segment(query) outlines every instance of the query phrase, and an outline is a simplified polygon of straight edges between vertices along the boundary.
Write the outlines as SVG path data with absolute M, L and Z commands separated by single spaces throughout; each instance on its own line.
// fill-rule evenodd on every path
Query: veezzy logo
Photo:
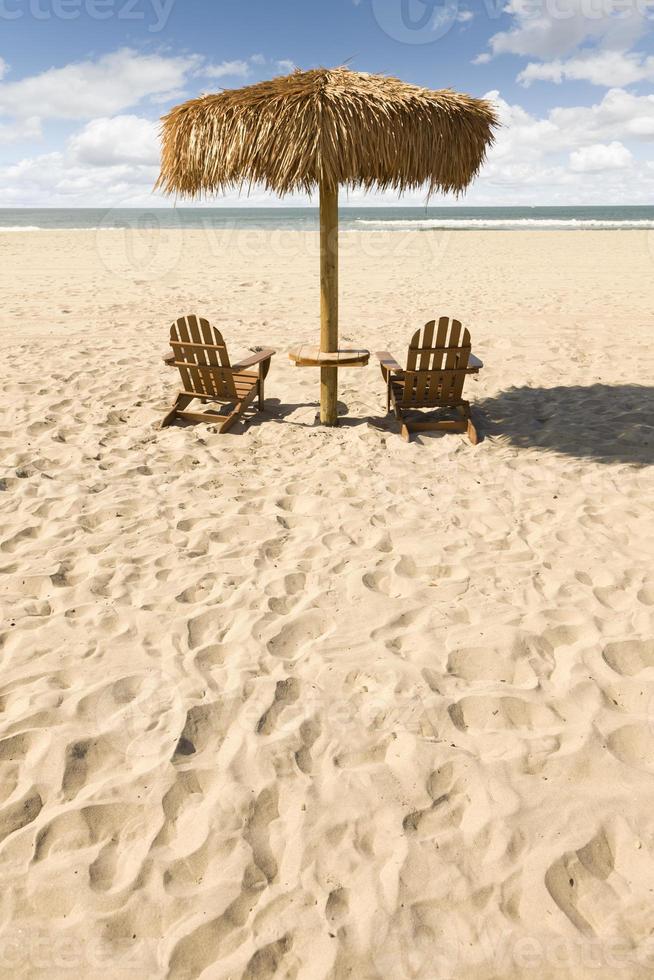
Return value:
M 395 40 L 409 44 L 422 44 L 433 43 L 448 32 L 457 19 L 459 11 L 458 0 L 443 0 L 439 3 L 434 0 L 372 0 L 372 10 L 378 24 L 387 35 Z
M 464 22 L 471 19 L 472 13 L 464 4 L 460 5 L 459 0 L 371 0 L 373 14 L 380 28 L 391 38 L 401 43 L 418 45 L 432 43 L 443 37 L 458 22 Z M 589 20 L 643 18 L 653 19 L 654 13 L 654 0 L 519 0 L 519 10 L 522 17 L 535 21 L 544 17 L 557 22 L 582 17 Z M 505 9 L 504 0 L 482 0 L 481 9 L 490 20 L 497 20 Z
M 107 270 L 123 281 L 128 277 L 133 277 L 136 284 L 153 282 L 169 276 L 178 266 L 182 254 L 184 241 L 183 229 L 167 228 L 168 213 L 164 211 L 145 211 L 132 218 L 126 218 L 124 209 L 119 208 L 107 211 L 96 229 L 95 240 L 97 254 Z
M 85 16 L 92 20 L 102 21 L 114 18 L 118 20 L 143 22 L 150 33 L 159 33 L 165 28 L 176 0 L 0 0 L 0 20 L 13 21 L 26 17 L 38 21 L 49 21 L 54 20 L 73 21 Z

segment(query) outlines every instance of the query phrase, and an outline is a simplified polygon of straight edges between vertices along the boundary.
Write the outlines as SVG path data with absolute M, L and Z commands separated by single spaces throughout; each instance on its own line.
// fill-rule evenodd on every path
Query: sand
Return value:
M 457 315 L 468 325 L 485 368 L 467 389 L 486 439 L 475 448 L 459 435 L 420 436 L 407 446 L 384 419 L 384 388 L 377 366 L 341 372 L 342 425 L 335 431 L 315 427 L 318 375 L 289 365 L 287 347 L 317 338 L 317 237 L 307 233 L 103 232 L 13 233 L 0 236 L 2 335 L 1 414 L 0 976 L 196 978 L 641 978 L 654 973 L 654 240 L 642 232 L 346 233 L 342 235 L 341 332 L 346 341 L 403 356 L 410 334 L 435 314 Z M 201 424 L 157 430 L 178 382 L 160 358 L 173 317 L 200 312 L 221 328 L 234 356 L 259 343 L 278 348 L 267 383 L 268 411 L 222 437 Z

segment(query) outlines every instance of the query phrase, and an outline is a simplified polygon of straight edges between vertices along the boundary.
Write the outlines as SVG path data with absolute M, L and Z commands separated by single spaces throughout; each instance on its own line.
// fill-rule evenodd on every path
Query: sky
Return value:
M 463 200 L 433 196 L 430 204 L 535 205 L 654 204 L 654 0 L 259 0 L 0 0 L 0 207 L 153 207 L 171 203 L 152 190 L 159 168 L 158 118 L 175 104 L 205 92 L 237 87 L 300 68 L 346 64 L 356 70 L 389 74 L 428 88 L 453 88 L 494 101 L 503 125 L 483 171 Z M 350 193 L 342 205 L 424 204 L 426 195 L 419 191 L 403 195 Z M 301 195 L 284 201 L 256 190 L 247 199 L 231 194 L 216 199 L 215 204 L 253 206 L 308 203 Z

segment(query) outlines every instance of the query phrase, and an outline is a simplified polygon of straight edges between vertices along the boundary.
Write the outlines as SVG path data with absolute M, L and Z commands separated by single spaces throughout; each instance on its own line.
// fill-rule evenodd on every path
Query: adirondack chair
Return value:
M 181 376 L 182 386 L 170 411 L 161 422 L 162 428 L 171 424 L 176 418 L 218 424 L 220 433 L 224 433 L 237 421 L 256 398 L 258 410 L 262 410 L 264 403 L 264 381 L 269 369 L 274 349 L 265 349 L 231 366 L 222 334 L 205 319 L 192 315 L 179 318 L 171 327 L 170 334 L 171 353 L 165 355 L 164 362 L 178 368 Z M 187 407 L 196 398 L 203 403 L 214 402 L 227 405 L 226 413 L 187 411 Z M 259 368 L 258 373 L 246 370 L 256 364 Z
M 478 435 L 472 420 L 469 403 L 462 398 L 463 385 L 468 374 L 477 374 L 484 364 L 471 353 L 470 335 L 458 320 L 441 317 L 437 325 L 435 320 L 430 321 L 413 335 L 408 351 L 406 370 L 402 368 L 388 351 L 377 352 L 383 377 L 387 385 L 387 411 L 393 406 L 396 417 L 401 422 L 401 436 L 409 442 L 412 433 L 422 431 L 443 431 L 467 433 L 471 443 L 478 444 Z M 441 415 L 449 414 L 449 418 L 422 419 L 408 418 L 407 414 L 419 409 L 443 409 Z

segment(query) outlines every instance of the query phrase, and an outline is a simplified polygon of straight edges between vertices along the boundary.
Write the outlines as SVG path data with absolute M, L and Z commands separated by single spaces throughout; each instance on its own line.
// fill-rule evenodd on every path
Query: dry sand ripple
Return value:
M 285 347 L 316 335 L 316 286 L 312 238 L 288 232 L 294 262 L 260 236 L 215 257 L 215 278 L 207 278 L 206 242 L 200 232 L 156 238 L 167 276 L 154 280 L 125 263 L 123 237 L 44 233 L 3 237 L 4 281 L 0 561 L 2 610 L 0 704 L 0 976 L 187 978 L 387 978 L 650 977 L 654 968 L 654 672 L 652 276 L 646 237 L 640 233 L 452 234 L 436 248 L 430 235 L 349 236 L 343 276 L 343 321 L 352 340 L 401 355 L 410 331 L 435 312 L 457 312 L 468 324 L 486 369 L 470 389 L 487 437 L 475 450 L 457 436 L 401 442 L 388 426 L 366 424 L 382 416 L 383 387 L 376 369 L 343 372 L 340 398 L 348 413 L 336 432 L 315 428 L 317 377 L 276 357 L 268 380 L 269 412 L 222 438 L 201 425 L 156 429 L 176 383 L 158 360 L 170 318 L 197 308 L 220 324 L 235 353 L 255 342 Z M 616 357 L 616 341 L 638 356 Z

